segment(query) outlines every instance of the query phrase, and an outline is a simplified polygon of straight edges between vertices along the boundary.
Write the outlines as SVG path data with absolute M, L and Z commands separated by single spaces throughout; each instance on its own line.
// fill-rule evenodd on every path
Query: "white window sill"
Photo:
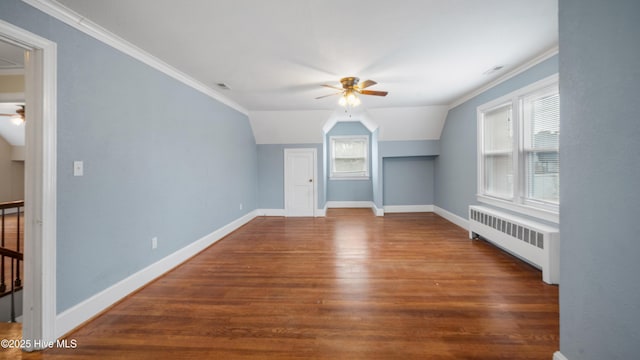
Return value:
M 539 219 L 549 221 L 559 225 L 559 213 L 549 210 L 539 208 L 527 205 L 519 204 L 508 201 L 490 197 L 478 194 L 476 199 L 480 202 L 495 206 L 504 209 L 516 212 Z

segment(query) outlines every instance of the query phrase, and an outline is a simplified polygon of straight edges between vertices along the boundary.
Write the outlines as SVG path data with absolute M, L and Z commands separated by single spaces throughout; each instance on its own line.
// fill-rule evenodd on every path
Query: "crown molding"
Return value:
M 120 37 L 114 34 L 102 27 L 79 14 L 55 1 L 49 0 L 22 0 L 22 1 L 64 23 L 116 49 L 169 76 L 218 101 L 248 116 L 248 110 L 243 107 L 234 101 L 221 94 L 210 87 L 177 69 Z
M 534 57 L 512 70 L 485 85 L 482 86 L 466 94 L 449 104 L 448 108 L 450 110 L 477 96 L 491 88 L 516 76 L 557 54 L 560 51 L 558 45 L 555 46 Z

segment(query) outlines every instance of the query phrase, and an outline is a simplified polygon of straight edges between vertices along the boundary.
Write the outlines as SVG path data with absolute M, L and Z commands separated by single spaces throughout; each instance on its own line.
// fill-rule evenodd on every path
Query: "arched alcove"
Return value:
M 364 109 L 356 108 L 346 111 L 339 109 L 334 112 L 323 126 L 323 159 L 322 174 L 324 181 L 324 193 L 325 198 L 321 200 L 325 207 L 371 207 L 375 213 L 378 213 L 375 203 L 380 202 L 379 186 L 380 168 L 378 152 L 378 126 Z M 366 136 L 368 144 L 367 154 L 368 168 L 368 173 L 366 177 L 356 178 L 331 177 L 331 170 L 332 138 L 356 137 Z
M 394 202 L 385 204 L 385 188 L 384 179 L 390 175 L 394 175 L 393 181 L 399 176 L 412 176 L 418 174 L 423 181 L 416 180 L 405 188 L 399 189 L 393 188 L 394 194 L 388 193 L 394 198 L 406 198 L 406 193 L 418 193 L 422 195 L 423 202 L 429 202 L 433 196 L 434 173 L 433 166 L 436 158 L 439 154 L 439 140 L 380 140 L 380 126 L 371 113 L 361 107 L 346 112 L 342 109 L 336 110 L 323 125 L 323 147 L 322 158 L 323 196 L 320 200 L 320 206 L 325 208 L 338 207 L 370 207 L 376 215 L 382 216 L 389 205 L 389 211 L 429 211 L 431 204 L 419 204 L 407 203 L 400 206 Z M 361 133 L 369 135 L 370 169 L 368 183 L 358 182 L 347 184 L 343 181 L 330 179 L 330 136 L 335 135 L 351 135 Z M 388 170 L 384 168 L 385 159 L 403 169 L 403 174 L 388 174 L 395 170 L 391 165 Z M 369 197 L 362 197 L 363 192 L 368 191 Z

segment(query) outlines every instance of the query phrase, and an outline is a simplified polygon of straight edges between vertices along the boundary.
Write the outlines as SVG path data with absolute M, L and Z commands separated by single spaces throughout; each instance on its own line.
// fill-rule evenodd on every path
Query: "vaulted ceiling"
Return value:
M 337 96 L 318 100 L 313 98 L 333 92 L 320 84 L 339 85 L 338 80 L 346 75 L 378 81 L 371 89 L 390 91 L 387 97 L 363 97 L 364 108 L 417 107 L 448 104 L 538 55 L 558 45 L 557 0 L 321 0 L 135 0 L 58 0 L 61 4 L 221 93 L 249 111 L 326 110 L 336 109 Z M 219 90 L 217 83 L 225 83 L 231 90 Z M 496 67 L 503 67 L 497 71 L 486 73 Z
M 352 120 L 337 103 L 338 97 L 316 98 L 336 91 L 320 86 L 325 83 L 340 87 L 339 78 L 357 75 L 361 80 L 372 79 L 379 83 L 368 89 L 390 91 L 387 97 L 363 96 L 356 115 L 379 127 L 379 140 L 427 140 L 440 138 L 448 110 L 483 89 L 558 51 L 557 0 L 433 0 L 268 0 L 22 0 L 101 40 L 248 115 L 257 144 L 321 143 L 324 124 L 334 121 Z M 230 89 L 221 89 L 217 84 L 224 84 Z

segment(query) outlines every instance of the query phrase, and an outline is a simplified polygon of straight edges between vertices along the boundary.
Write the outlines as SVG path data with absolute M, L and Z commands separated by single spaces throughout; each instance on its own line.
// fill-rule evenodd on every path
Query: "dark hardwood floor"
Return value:
M 22 357 L 26 359 L 223 359 L 247 358 L 260 359 L 550 359 L 558 347 L 558 287 L 544 284 L 539 271 L 481 241 L 470 241 L 466 231 L 431 213 L 397 214 L 375 217 L 369 209 L 329 210 L 327 218 L 258 218 L 128 298 L 69 335 L 67 339 L 77 341 L 77 349 L 53 349 Z

